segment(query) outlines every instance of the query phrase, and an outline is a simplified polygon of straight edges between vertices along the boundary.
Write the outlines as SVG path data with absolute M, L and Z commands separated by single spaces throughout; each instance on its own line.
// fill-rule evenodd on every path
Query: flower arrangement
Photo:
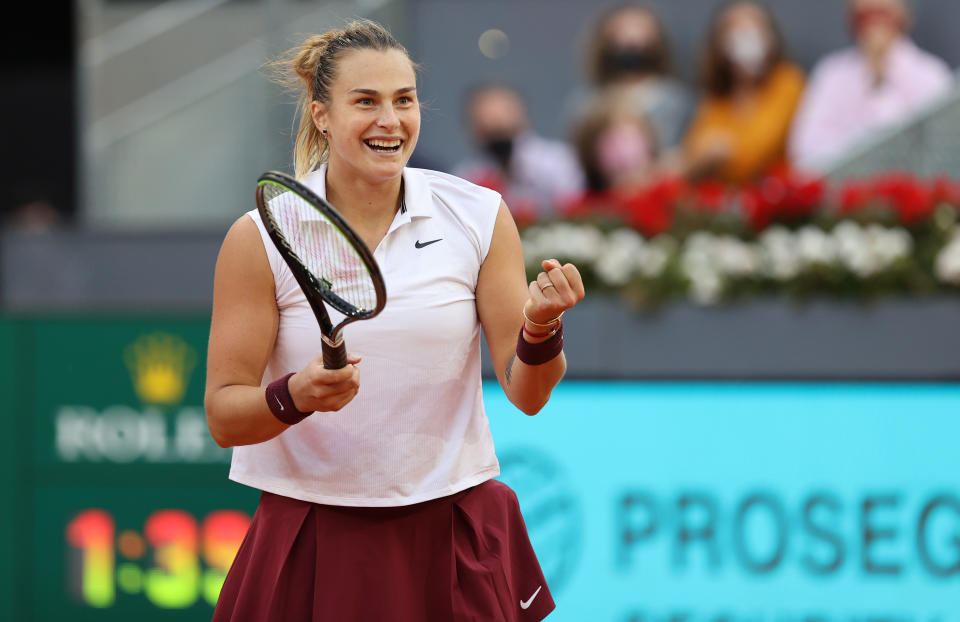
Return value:
M 541 257 L 553 257 L 578 264 L 590 289 L 618 294 L 634 305 L 643 307 L 686 298 L 704 306 L 761 294 L 784 294 L 797 298 L 821 296 L 867 299 L 888 295 L 916 295 L 960 289 L 960 183 L 944 177 L 926 180 L 899 173 L 889 173 L 872 178 L 848 181 L 831 187 L 825 181 L 784 174 L 771 176 L 755 185 L 734 189 L 711 183 L 692 185 L 668 178 L 638 192 L 585 195 L 562 210 L 565 219 L 521 223 L 522 237 L 529 274 L 536 275 Z

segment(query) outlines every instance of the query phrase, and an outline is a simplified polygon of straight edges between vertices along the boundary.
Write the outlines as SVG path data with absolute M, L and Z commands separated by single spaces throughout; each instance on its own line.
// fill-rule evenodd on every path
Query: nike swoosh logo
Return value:
M 542 585 L 537 588 L 537 589 L 529 599 L 525 601 L 521 600 L 520 605 L 521 609 L 525 610 L 529 608 L 534 600 L 542 589 Z
M 279 397 L 275 395 L 275 399 L 277 402 L 280 410 L 283 411 L 284 409 L 283 405 L 282 404 L 279 399 Z
M 420 242 L 418 239 L 415 243 L 415 248 L 420 249 L 434 243 L 438 242 L 442 240 L 442 238 L 438 238 L 440 239 L 431 240 L 426 242 Z

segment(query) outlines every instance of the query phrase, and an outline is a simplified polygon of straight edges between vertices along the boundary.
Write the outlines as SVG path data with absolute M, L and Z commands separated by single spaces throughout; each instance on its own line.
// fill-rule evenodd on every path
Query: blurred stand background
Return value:
M 421 95 L 426 107 L 415 164 L 450 171 L 473 154 L 462 99 L 469 86 L 490 80 L 513 85 L 528 105 L 530 130 L 549 139 L 566 140 L 571 137 L 570 100 L 585 84 L 585 45 L 590 26 L 605 5 L 599 3 L 379 0 L 340 3 L 275 0 L 262 2 L 213 0 L 155 2 L 87 0 L 54 12 L 51 31 L 16 33 L 4 44 L 8 123 L 5 145 L 8 197 L 3 208 L 5 226 L 0 296 L 12 307 L 58 304 L 97 307 L 101 302 L 194 307 L 209 292 L 212 274 L 189 266 L 210 265 L 223 230 L 252 204 L 250 184 L 263 170 L 287 168 L 290 159 L 291 105 L 258 71 L 264 60 L 288 48 L 299 36 L 356 16 L 370 16 L 389 25 L 423 66 Z M 834 179 L 895 169 L 926 175 L 958 171 L 955 150 L 960 104 L 943 102 L 938 111 L 887 129 L 885 136 L 860 144 L 833 167 Z M 807 71 L 822 56 L 849 43 L 845 3 L 824 0 L 799 3 L 783 0 L 768 3 L 782 28 L 789 56 Z M 696 93 L 705 30 L 718 1 L 686 0 L 679 2 L 652 2 L 672 43 L 672 70 Z M 946 25 L 958 9 L 950 0 L 924 0 L 913 3 L 912 37 L 953 67 L 960 63 L 960 47 Z M 38 229 L 56 232 L 56 242 L 21 235 Z M 137 285 L 137 274 L 150 274 L 150 292 Z M 113 283 L 111 295 L 96 284 L 106 279 Z M 27 25 L 35 10 L 19 8 Z
M 292 114 L 290 100 L 258 72 L 262 62 L 295 44 L 300 36 L 361 15 L 388 23 L 422 66 L 423 130 L 414 163 L 449 171 L 472 156 L 463 98 L 469 87 L 486 81 L 512 85 L 527 104 L 529 130 L 555 142 L 571 139 L 570 100 L 585 84 L 587 36 L 606 4 L 531 0 L 527 2 L 378 0 L 343 2 L 198 0 L 158 2 L 86 0 L 55 14 L 51 32 L 23 31 L 4 43 L 8 89 L 6 186 L 10 189 L 0 250 L 0 295 L 8 309 L 132 309 L 205 310 L 209 304 L 214 260 L 225 228 L 252 205 L 252 182 L 262 171 L 290 166 Z M 659 335 L 675 335 L 662 345 L 691 364 L 686 375 L 680 363 L 659 374 L 660 354 L 641 348 L 621 376 L 762 377 L 824 377 L 925 376 L 950 377 L 960 365 L 947 353 L 921 372 L 894 362 L 922 358 L 897 349 L 884 358 L 858 346 L 873 334 L 909 331 L 903 341 L 926 353 L 936 344 L 948 353 L 955 337 L 931 329 L 932 321 L 906 322 L 896 313 L 861 322 L 862 309 L 853 309 L 846 342 L 832 338 L 823 318 L 784 330 L 799 311 L 769 301 L 769 289 L 788 291 L 797 279 L 778 281 L 763 271 L 793 243 L 788 236 L 769 235 L 747 250 L 756 274 L 743 279 L 729 272 L 687 270 L 677 286 L 670 266 L 731 262 L 726 224 L 681 226 L 681 237 L 659 236 L 671 221 L 644 228 L 651 214 L 627 200 L 626 217 L 653 245 L 599 238 L 593 230 L 546 232 L 533 228 L 524 238 L 531 255 L 567 253 L 591 274 L 594 292 L 607 291 L 644 306 L 676 298 L 681 302 L 639 322 Z M 957 172 L 960 105 L 952 95 L 855 145 L 833 168 L 831 181 L 895 170 L 929 176 Z M 830 0 L 780 1 L 768 3 L 782 30 L 788 56 L 807 71 L 820 57 L 850 43 L 847 4 Z M 721 3 L 710 0 L 648 3 L 659 15 L 672 52 L 671 69 L 693 94 L 699 91 L 699 62 L 708 26 Z M 728 346 L 751 336 L 732 325 L 714 325 L 724 314 L 699 315 L 698 304 L 715 302 L 742 289 L 761 294 L 759 306 L 744 305 L 728 317 L 755 331 L 756 344 L 769 343 L 770 334 L 793 334 L 812 351 L 808 363 L 744 357 L 740 365 L 725 362 Z M 960 9 L 948 0 L 912 2 L 911 37 L 953 67 L 960 63 L 960 46 L 946 26 Z M 761 209 L 788 211 L 804 184 L 790 179 L 756 183 Z M 937 289 L 926 281 L 894 275 L 893 289 L 916 300 L 909 306 L 939 317 L 943 300 L 917 300 L 913 292 Z M 632 266 L 660 253 L 668 259 L 656 278 L 608 275 L 603 262 Z M 842 272 L 819 277 L 831 298 L 845 289 L 871 296 L 871 282 Z M 600 378 L 621 366 L 598 367 L 585 361 L 606 358 L 601 353 L 571 356 L 572 374 Z M 817 366 L 819 344 L 842 344 L 848 367 Z M 743 211 L 751 196 L 702 200 L 713 188 L 696 187 L 694 201 Z M 868 246 L 869 231 L 836 229 L 834 246 Z M 586 330 L 572 334 L 569 348 L 594 347 L 593 327 L 610 325 L 588 315 Z M 953 252 L 944 254 L 946 289 L 960 280 Z M 592 296 L 601 316 L 619 313 L 615 297 Z M 716 352 L 716 369 L 686 355 L 694 348 Z M 716 237 L 693 236 L 696 248 L 676 243 L 700 228 Z M 25 25 L 36 11 L 20 7 Z M 899 196 L 916 188 L 887 190 Z M 782 205 L 765 197 L 783 194 Z M 822 191 L 808 203 L 830 198 Z M 947 236 L 953 220 L 941 221 Z M 517 210 L 521 225 L 532 224 Z

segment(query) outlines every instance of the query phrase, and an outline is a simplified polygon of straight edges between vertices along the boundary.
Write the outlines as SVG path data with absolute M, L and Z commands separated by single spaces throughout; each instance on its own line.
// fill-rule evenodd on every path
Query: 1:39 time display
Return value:
M 118 534 L 113 516 L 106 510 L 93 508 L 81 511 L 67 524 L 65 536 L 69 548 L 68 581 L 70 590 L 79 601 L 91 607 L 106 608 L 115 604 L 118 590 L 131 594 L 142 593 L 155 606 L 167 609 L 178 609 L 192 606 L 201 598 L 211 605 L 215 605 L 227 573 L 245 534 L 250 521 L 248 514 L 234 510 L 211 511 L 200 524 L 189 512 L 177 509 L 158 510 L 149 515 L 144 524 L 142 534 L 133 530 L 123 530 Z

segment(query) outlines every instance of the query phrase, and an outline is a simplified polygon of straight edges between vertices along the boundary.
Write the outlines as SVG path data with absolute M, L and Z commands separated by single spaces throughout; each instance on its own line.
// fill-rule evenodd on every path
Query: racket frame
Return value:
M 321 330 L 325 367 L 329 356 L 331 364 L 346 363 L 346 358 L 342 330 L 348 324 L 354 321 L 372 318 L 382 311 L 386 303 L 386 287 L 382 274 L 373 254 L 366 244 L 337 210 L 328 202 L 291 176 L 277 171 L 267 171 L 258 180 L 256 194 L 257 209 L 269 235 L 302 290 L 316 317 Z M 307 268 L 284 236 L 266 205 L 262 190 L 266 184 L 272 184 L 294 193 L 312 207 L 334 226 L 352 247 L 368 272 L 376 294 L 376 307 L 358 312 L 354 306 L 323 285 L 318 278 Z M 329 304 L 344 315 L 344 319 L 334 327 L 324 304 Z

